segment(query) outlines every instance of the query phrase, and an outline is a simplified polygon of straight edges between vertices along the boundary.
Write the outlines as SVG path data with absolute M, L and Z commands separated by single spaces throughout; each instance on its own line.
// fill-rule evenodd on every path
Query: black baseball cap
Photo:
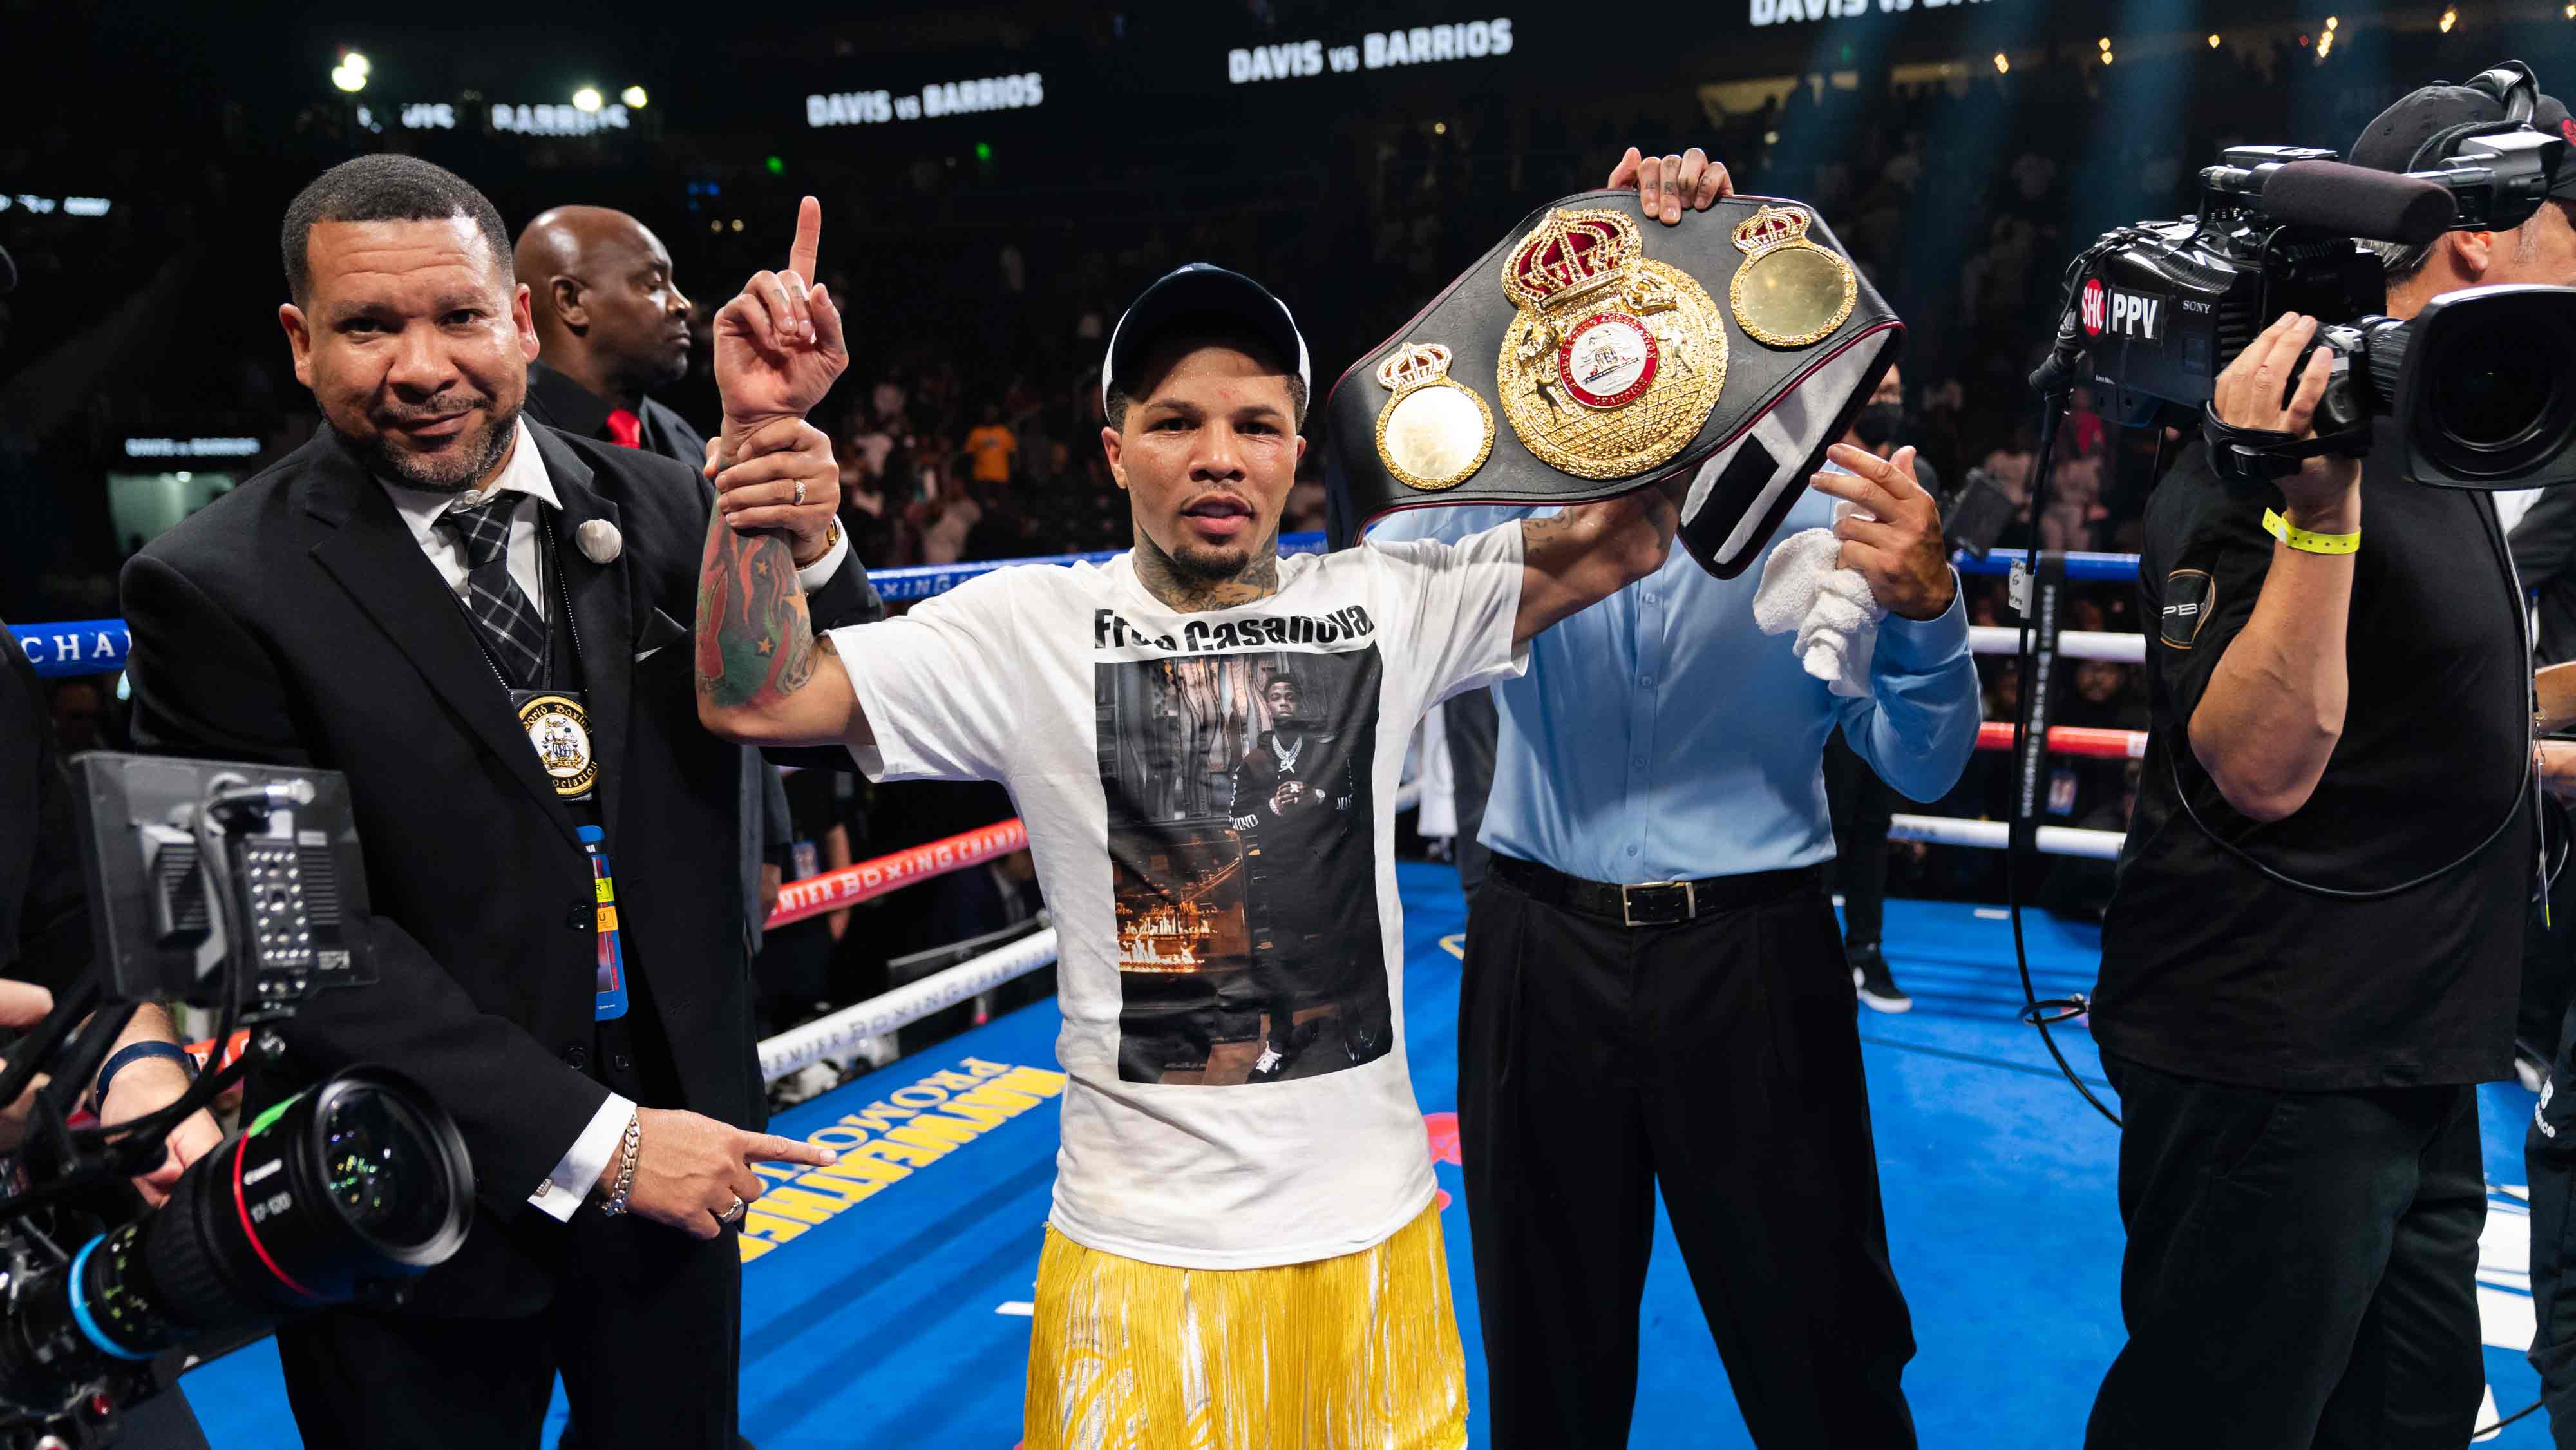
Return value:
M 2352 164 L 2391 173 L 2432 169 L 2447 160 L 2467 128 L 2504 123 L 2508 118 L 2504 104 L 2489 90 L 2438 81 L 2402 97 L 2373 119 L 2354 143 L 2346 159 Z M 2565 138 L 2576 152 L 2576 123 L 2563 103 L 2549 95 L 2538 95 L 2529 122 L 2537 130 Z M 2551 196 L 2576 200 L 2576 155 L 2554 177 Z
M 1307 347 L 1286 304 L 1260 284 L 1239 273 L 1207 263 L 1190 263 L 1173 270 L 1147 287 L 1128 308 L 1111 335 L 1101 377 L 1103 409 L 1118 380 L 1132 376 L 1155 339 L 1177 321 L 1214 315 L 1246 324 L 1282 357 L 1294 357 L 1297 376 L 1311 398 L 1311 367 Z

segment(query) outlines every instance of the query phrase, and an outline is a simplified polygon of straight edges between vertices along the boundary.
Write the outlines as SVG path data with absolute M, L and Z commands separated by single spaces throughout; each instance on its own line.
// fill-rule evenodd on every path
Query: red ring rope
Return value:
M 2142 757 L 2149 737 L 2146 732 L 2089 727 L 2058 726 L 2049 728 L 2047 739 L 2051 753 L 2097 758 L 2134 759 Z M 1981 726 L 1977 748 L 1982 751 L 2008 751 L 2014 748 L 2017 738 L 2017 728 L 2006 722 L 1987 722 Z

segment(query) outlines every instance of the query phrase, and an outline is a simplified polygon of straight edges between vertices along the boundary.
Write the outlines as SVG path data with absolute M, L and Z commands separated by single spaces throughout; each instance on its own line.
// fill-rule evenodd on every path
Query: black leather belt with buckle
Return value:
M 1533 899 L 1635 928 L 1677 924 L 1730 911 L 1823 891 L 1823 871 L 1819 866 L 1727 876 L 1633 884 L 1603 883 L 1572 877 L 1545 865 L 1496 854 L 1491 861 L 1492 874 Z

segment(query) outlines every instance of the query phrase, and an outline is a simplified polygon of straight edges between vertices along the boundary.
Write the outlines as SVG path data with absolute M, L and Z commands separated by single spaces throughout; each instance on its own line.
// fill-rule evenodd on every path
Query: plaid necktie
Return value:
M 466 604 L 502 670 L 516 688 L 529 688 L 541 683 L 547 640 L 542 613 L 508 572 L 508 546 L 511 524 L 524 495 L 513 491 L 494 503 L 450 510 L 440 515 L 434 527 L 449 531 L 468 565 Z

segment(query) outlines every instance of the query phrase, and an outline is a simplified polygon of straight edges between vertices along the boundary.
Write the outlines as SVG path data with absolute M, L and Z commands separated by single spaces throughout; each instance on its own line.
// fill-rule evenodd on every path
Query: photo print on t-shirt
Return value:
M 1123 1081 L 1221 1086 L 1315 1077 L 1380 1059 L 1394 1036 L 1378 909 L 1371 784 L 1382 673 L 1375 645 L 1354 651 L 1226 653 L 1104 663 L 1095 666 L 1100 771 L 1106 797 L 1121 989 L 1119 1069 Z

